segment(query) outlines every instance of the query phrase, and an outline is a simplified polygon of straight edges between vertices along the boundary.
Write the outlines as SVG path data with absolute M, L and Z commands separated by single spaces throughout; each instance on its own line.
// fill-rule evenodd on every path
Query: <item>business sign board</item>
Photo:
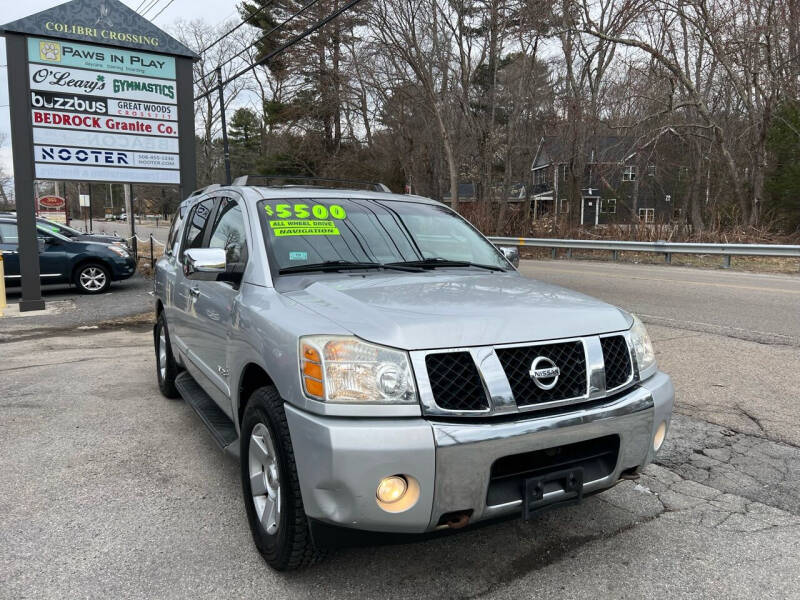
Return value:
M 175 79 L 175 58 L 129 51 L 115 48 L 76 43 L 65 40 L 29 37 L 28 42 L 28 56 L 30 62 L 67 67 L 84 68 L 127 75 L 133 75 Z
M 65 198 L 58 196 L 44 196 L 39 199 L 39 207 L 47 209 L 55 209 L 64 208 L 65 204 Z
M 34 215 L 36 204 L 33 187 L 34 179 L 159 184 L 178 184 L 183 198 L 196 187 L 192 64 L 199 56 L 118 0 L 72 0 L 0 27 L 0 34 L 6 38 L 13 154 L 19 229 L 22 294 L 20 310 L 43 308 L 39 286 L 38 256 Z

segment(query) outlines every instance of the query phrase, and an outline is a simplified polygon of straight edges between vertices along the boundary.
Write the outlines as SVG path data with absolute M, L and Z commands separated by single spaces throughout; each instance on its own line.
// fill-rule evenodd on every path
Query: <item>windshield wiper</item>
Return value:
M 387 269 L 411 272 L 416 272 L 422 270 L 420 267 L 412 265 L 396 264 L 388 264 L 377 262 L 345 261 L 344 260 L 334 260 L 318 263 L 313 263 L 286 267 L 279 270 L 279 274 L 285 274 L 318 271 L 334 271 L 350 269 Z
M 494 265 L 490 265 L 471 262 L 445 259 L 440 257 L 434 257 L 422 260 L 398 262 L 394 263 L 388 263 L 384 266 L 405 266 L 426 268 L 447 267 L 473 267 L 493 271 L 505 272 L 507 269 Z

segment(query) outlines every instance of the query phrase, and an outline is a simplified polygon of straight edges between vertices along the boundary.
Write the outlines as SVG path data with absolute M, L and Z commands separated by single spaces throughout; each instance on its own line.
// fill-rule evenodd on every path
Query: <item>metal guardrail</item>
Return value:
M 659 241 L 651 242 L 600 240 L 577 240 L 546 238 L 489 237 L 490 241 L 498 246 L 522 246 L 551 248 L 554 259 L 559 248 L 565 248 L 569 258 L 573 249 L 611 251 L 614 260 L 618 259 L 618 251 L 648 252 L 664 254 L 666 263 L 671 263 L 671 254 L 704 254 L 723 255 L 725 268 L 730 268 L 731 256 L 756 256 L 800 258 L 800 245 L 748 244 L 681 243 Z

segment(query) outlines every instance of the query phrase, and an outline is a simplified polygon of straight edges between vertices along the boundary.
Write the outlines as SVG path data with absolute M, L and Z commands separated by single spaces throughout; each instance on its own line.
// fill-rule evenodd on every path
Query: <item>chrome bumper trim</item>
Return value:
M 585 483 L 583 488 L 586 493 L 609 487 L 617 480 L 622 470 L 646 464 L 651 458 L 651 444 L 656 413 L 653 394 L 647 387 L 637 387 L 622 397 L 609 403 L 587 408 L 576 406 L 574 411 L 562 414 L 540 417 L 533 415 L 529 419 L 502 423 L 476 423 L 466 419 L 457 423 L 432 421 L 436 447 L 436 480 L 433 507 L 429 528 L 434 528 L 443 513 L 472 509 L 472 522 L 520 512 L 522 501 L 492 506 L 486 504 L 492 465 L 500 457 L 554 447 L 609 435 L 620 435 L 620 447 L 617 463 L 612 473 L 605 477 Z M 668 400 L 671 411 L 672 393 L 668 377 L 662 374 L 663 381 L 656 382 L 669 386 Z M 565 493 L 552 492 L 554 500 Z

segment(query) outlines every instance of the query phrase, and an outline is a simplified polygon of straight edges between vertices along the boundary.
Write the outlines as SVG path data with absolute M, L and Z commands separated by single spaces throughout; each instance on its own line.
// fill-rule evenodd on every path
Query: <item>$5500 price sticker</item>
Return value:
M 287 204 L 265 205 L 264 208 L 268 216 L 276 216 L 282 219 L 307 219 L 313 217 L 314 219 L 321 220 L 332 218 L 341 220 L 346 218 L 346 211 L 342 206 L 334 204 L 329 206 L 318 204 L 311 205 L 298 203 L 299 204 Z

